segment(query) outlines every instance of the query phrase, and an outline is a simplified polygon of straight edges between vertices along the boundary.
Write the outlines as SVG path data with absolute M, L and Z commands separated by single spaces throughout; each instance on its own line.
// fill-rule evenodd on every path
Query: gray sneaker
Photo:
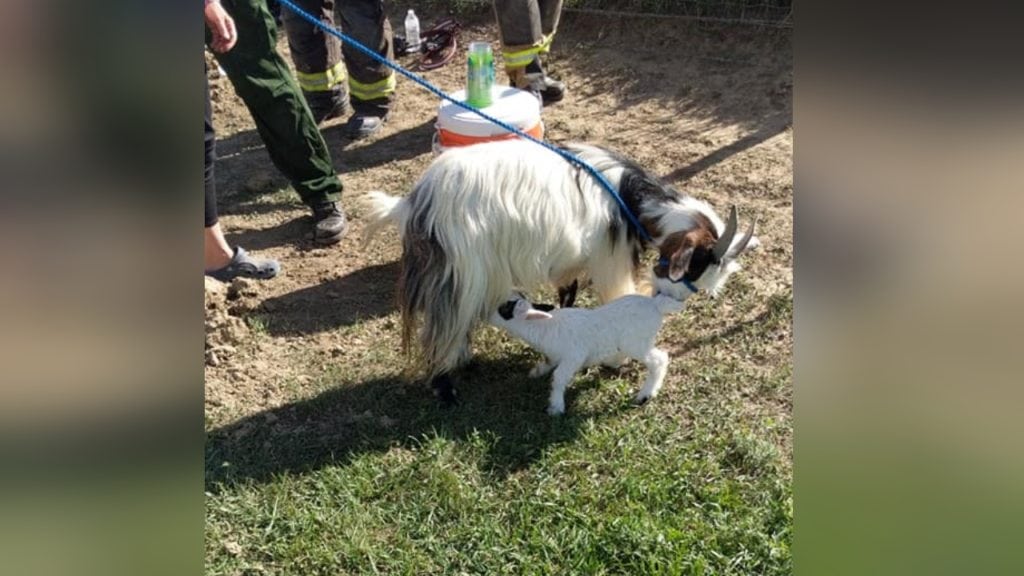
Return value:
M 314 229 L 313 234 L 313 241 L 319 244 L 326 245 L 336 244 L 341 241 L 347 231 L 348 226 L 344 212 L 335 201 L 318 207 L 313 208 Z

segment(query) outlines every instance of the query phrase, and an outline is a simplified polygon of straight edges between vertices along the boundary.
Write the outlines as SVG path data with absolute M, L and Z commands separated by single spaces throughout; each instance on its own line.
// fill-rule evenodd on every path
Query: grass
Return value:
M 270 322 L 269 317 L 263 314 L 252 314 L 245 317 L 245 321 L 255 337 L 266 336 Z
M 425 389 L 400 377 L 393 315 L 358 322 L 342 331 L 348 342 L 371 342 L 334 365 L 289 404 L 207 430 L 207 574 L 787 574 L 791 572 L 792 512 L 791 477 L 791 292 L 764 298 L 739 276 L 718 303 L 703 297 L 667 324 L 660 339 L 673 358 L 663 394 L 642 409 L 629 402 L 642 378 L 642 368 L 632 365 L 620 372 L 593 369 L 578 376 L 567 397 L 568 415 L 555 419 L 544 414 L 548 381 L 525 378 L 535 353 L 490 328 L 482 331 L 475 342 L 477 361 L 461 375 L 462 405 L 452 410 L 440 409 Z

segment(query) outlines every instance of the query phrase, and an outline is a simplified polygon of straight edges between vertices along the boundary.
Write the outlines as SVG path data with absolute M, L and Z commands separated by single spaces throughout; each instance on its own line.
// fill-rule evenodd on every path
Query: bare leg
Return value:
M 218 270 L 228 265 L 231 261 L 234 254 L 233 250 L 228 244 L 223 233 L 219 222 L 209 227 L 204 228 L 204 253 L 205 271 Z

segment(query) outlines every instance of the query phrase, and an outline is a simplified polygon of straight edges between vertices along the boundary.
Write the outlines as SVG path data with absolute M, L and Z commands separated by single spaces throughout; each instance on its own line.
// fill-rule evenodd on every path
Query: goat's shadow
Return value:
M 548 378 L 531 379 L 527 377 L 530 365 L 526 355 L 474 361 L 458 372 L 459 403 L 452 407 L 443 407 L 422 383 L 410 383 L 397 374 L 353 384 L 343 383 L 317 396 L 261 412 L 207 432 L 205 454 L 206 490 L 216 493 L 224 485 L 248 482 L 264 483 L 281 474 L 302 474 L 329 466 L 344 466 L 362 454 L 387 451 L 397 447 L 415 448 L 425 436 L 436 436 L 461 442 L 483 438 L 486 449 L 482 471 L 500 478 L 529 466 L 552 447 L 575 440 L 586 420 L 614 415 L 590 413 L 572 403 L 579 392 L 600 385 L 598 377 L 581 374 L 567 393 L 568 414 L 553 418 L 545 412 L 548 388 Z
M 398 262 L 392 262 L 363 267 L 337 279 L 319 283 L 279 296 L 266 299 L 262 305 L 273 317 L 267 328 L 269 333 L 275 336 L 306 335 L 352 325 L 365 320 L 385 316 L 395 311 L 395 285 L 398 274 Z

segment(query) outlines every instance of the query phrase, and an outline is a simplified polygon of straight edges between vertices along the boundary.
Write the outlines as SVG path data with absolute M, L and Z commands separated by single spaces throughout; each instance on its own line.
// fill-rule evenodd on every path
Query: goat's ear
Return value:
M 552 304 L 540 303 L 532 303 L 532 307 L 537 310 L 548 312 L 554 310 L 556 306 Z
M 673 281 L 678 281 L 683 277 L 687 270 L 695 248 L 691 246 L 687 248 L 680 248 L 671 256 L 669 266 L 669 278 Z
M 552 318 L 552 315 L 546 312 L 534 309 L 531 309 L 527 311 L 525 318 L 527 320 L 547 320 Z

